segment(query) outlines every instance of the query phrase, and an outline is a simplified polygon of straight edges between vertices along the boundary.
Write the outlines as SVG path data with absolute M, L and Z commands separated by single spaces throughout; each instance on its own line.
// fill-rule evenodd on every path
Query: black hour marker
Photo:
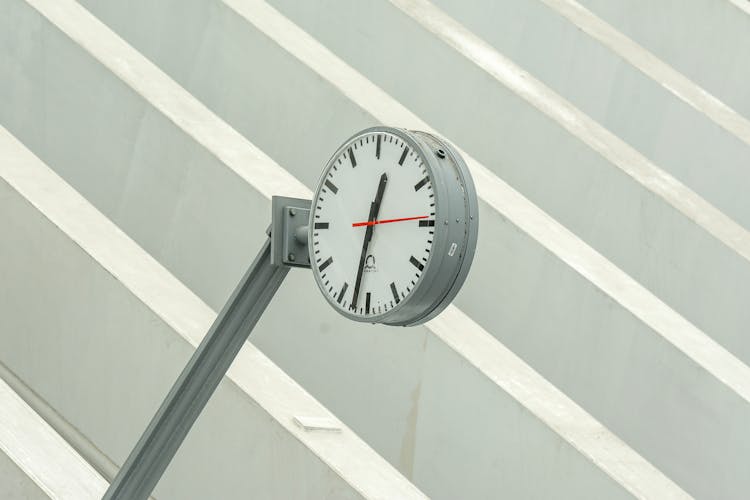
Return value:
M 414 186 L 415 191 L 419 191 L 419 189 L 420 189 L 429 182 L 429 178 L 427 177 L 425 177 Z
M 328 229 L 329 227 L 329 223 L 327 222 L 315 222 L 314 225 L 314 229 Z
M 419 227 L 434 227 L 435 225 L 435 221 L 433 220 L 419 220 Z
M 348 286 L 348 283 L 346 282 L 345 281 L 340 292 L 337 299 L 337 301 L 340 305 Z
M 409 260 L 410 260 L 411 263 L 421 271 L 424 269 L 424 265 L 420 262 L 413 256 L 411 256 Z
M 356 167 L 357 164 L 356 159 L 352 151 L 352 148 L 349 148 L 348 151 L 351 163 L 353 168 Z
M 365 312 L 366 314 L 370 314 L 370 309 L 371 293 L 367 291 L 366 295 Z M 379 135 L 378 137 L 378 141 L 380 139 Z
M 380 158 L 381 142 L 381 136 L 379 135 L 377 136 L 376 149 L 376 158 L 378 159 Z
M 324 184 L 330 189 L 333 194 L 336 194 L 338 190 L 337 186 L 330 181 L 327 178 Z
M 325 268 L 329 266 L 333 261 L 332 257 L 330 257 L 322 263 L 319 267 L 318 269 L 322 272 Z
M 390 289 L 394 297 L 396 303 L 397 305 L 400 301 L 400 298 L 398 293 L 394 282 L 393 281 L 390 285 Z
M 399 165 L 403 165 L 403 163 L 409 151 L 409 147 L 405 147 L 403 152 L 399 160 Z

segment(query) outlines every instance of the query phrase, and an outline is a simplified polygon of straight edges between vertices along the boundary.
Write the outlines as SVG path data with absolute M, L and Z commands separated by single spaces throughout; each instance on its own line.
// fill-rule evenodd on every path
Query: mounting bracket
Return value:
M 271 265 L 283 265 L 293 267 L 311 268 L 307 242 L 307 237 L 310 214 L 311 201 L 301 199 L 273 196 L 272 201 L 271 250 Z

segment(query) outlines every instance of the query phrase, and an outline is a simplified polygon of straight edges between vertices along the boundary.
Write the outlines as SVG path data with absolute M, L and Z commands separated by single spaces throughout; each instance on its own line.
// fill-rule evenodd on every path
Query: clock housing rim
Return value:
M 424 291 L 434 279 L 433 262 L 436 248 L 445 247 L 445 236 L 444 231 L 438 231 L 438 221 L 443 220 L 442 205 L 441 200 L 444 195 L 438 191 L 438 180 L 435 169 L 430 157 L 424 151 L 426 144 L 418 140 L 410 131 L 400 128 L 384 126 L 376 126 L 359 131 L 348 138 L 333 154 L 323 170 L 316 187 L 310 213 L 310 221 L 308 229 L 308 238 L 311 267 L 317 286 L 329 304 L 340 314 L 351 320 L 368 323 L 377 323 L 397 326 L 409 324 L 425 314 L 424 306 L 420 307 L 416 303 L 424 303 Z M 436 222 L 430 254 L 420 277 L 415 286 L 408 295 L 392 308 L 385 312 L 369 316 L 354 314 L 343 308 L 328 294 L 324 286 L 314 259 L 314 247 L 313 243 L 314 219 L 317 208 L 316 201 L 319 197 L 328 173 L 339 156 L 351 146 L 355 141 L 364 136 L 378 133 L 387 133 L 396 136 L 407 144 L 412 150 L 418 154 L 424 164 L 432 183 L 435 202 L 435 218 Z

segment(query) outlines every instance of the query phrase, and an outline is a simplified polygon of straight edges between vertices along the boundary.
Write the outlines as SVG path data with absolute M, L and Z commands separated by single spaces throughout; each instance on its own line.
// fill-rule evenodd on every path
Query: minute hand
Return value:
M 352 304 L 352 308 L 356 310 L 360 289 L 368 248 L 374 232 L 374 224 L 369 224 L 365 232 L 364 239 L 353 293 Z M 387 174 L 383 173 L 381 176 L 374 201 L 371 204 L 368 220 L 370 223 L 376 220 L 378 216 L 382 199 L 384 194 L 385 187 L 387 183 Z

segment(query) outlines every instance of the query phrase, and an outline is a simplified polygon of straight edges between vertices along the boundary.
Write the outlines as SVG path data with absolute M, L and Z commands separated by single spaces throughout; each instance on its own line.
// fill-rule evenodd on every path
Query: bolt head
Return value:
M 288 260 L 292 262 L 294 262 L 296 258 L 295 254 L 291 253 L 288 256 Z
M 289 215 L 291 216 L 295 216 L 296 214 L 296 209 L 292 208 L 290 208 L 289 211 Z

